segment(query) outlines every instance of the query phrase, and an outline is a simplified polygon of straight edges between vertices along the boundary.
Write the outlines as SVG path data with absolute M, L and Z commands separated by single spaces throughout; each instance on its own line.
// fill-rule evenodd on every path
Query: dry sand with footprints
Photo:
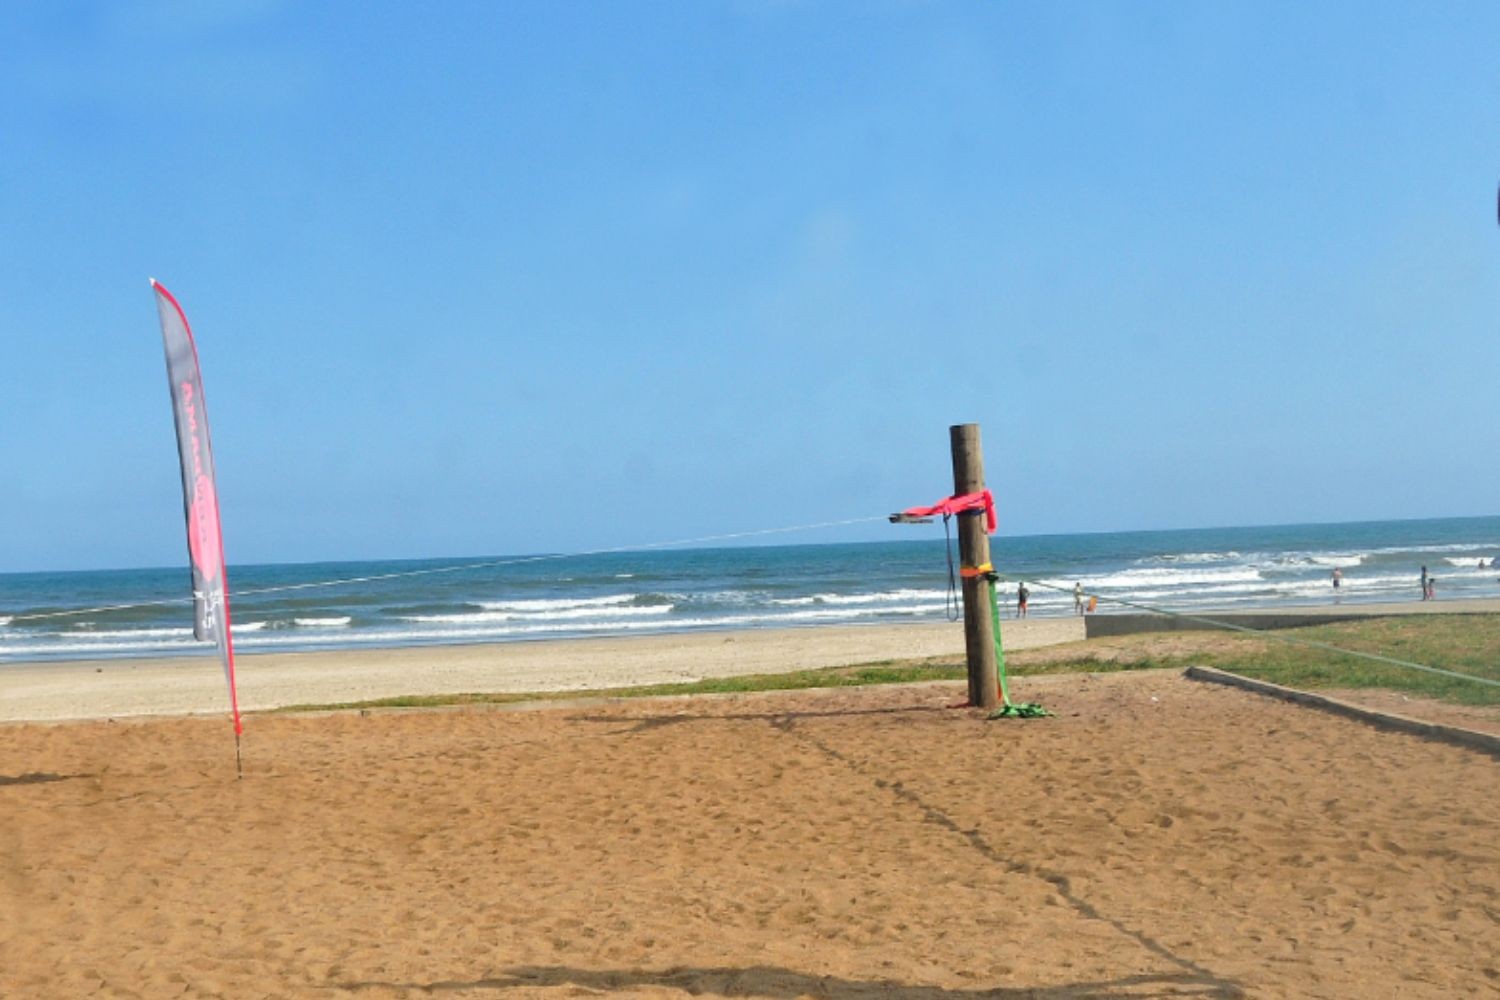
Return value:
M 1500 988 L 1500 764 L 1491 758 L 1173 674 L 1153 673 L 1020 679 L 1016 693 L 1057 711 L 1056 719 L 990 722 L 951 707 L 961 684 L 549 705 L 542 708 L 251 717 L 244 780 L 234 780 L 231 737 L 222 718 L 0 726 L 0 997 L 558 998 L 587 996 L 884 997 L 1441 997 L 1495 995 Z

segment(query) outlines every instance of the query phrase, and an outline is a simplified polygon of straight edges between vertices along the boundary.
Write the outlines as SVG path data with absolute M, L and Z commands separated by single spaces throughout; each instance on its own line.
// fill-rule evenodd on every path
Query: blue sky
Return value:
M 185 558 L 174 442 L 149 275 L 177 294 L 200 341 L 230 562 L 485 555 L 619 545 L 873 515 L 948 493 L 947 426 L 978 421 L 1005 533 L 1033 533 L 1486 514 L 1500 511 L 1500 236 L 1494 208 L 1500 169 L 1500 5 L 772 2 L 446 3 L 442 5 L 21 1 L 0 6 L 0 260 L 9 285 L 1 300 L 0 571 L 173 564 Z M 889 538 L 893 529 L 874 524 L 789 540 Z

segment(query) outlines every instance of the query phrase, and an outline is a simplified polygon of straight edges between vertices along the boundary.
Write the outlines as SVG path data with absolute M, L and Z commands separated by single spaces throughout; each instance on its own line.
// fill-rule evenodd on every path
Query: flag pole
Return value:
M 177 439 L 194 606 L 193 629 L 195 640 L 216 642 L 227 683 L 235 735 L 237 779 L 243 777 L 241 742 L 242 725 L 237 696 L 226 566 L 207 410 L 196 344 L 184 310 L 171 293 L 153 278 L 150 282 L 158 308 Z

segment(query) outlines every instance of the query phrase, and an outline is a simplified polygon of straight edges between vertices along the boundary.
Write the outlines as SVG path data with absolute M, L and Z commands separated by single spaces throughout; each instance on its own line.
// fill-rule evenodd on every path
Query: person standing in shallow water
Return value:
M 1084 593 L 1081 582 L 1076 582 L 1073 591 L 1075 614 L 1081 615 L 1084 614 Z
M 1421 568 L 1421 576 L 1420 583 L 1422 600 L 1427 600 L 1430 596 L 1430 591 L 1428 569 L 1424 564 Z
M 1342 575 L 1341 568 L 1335 567 L 1332 572 L 1332 585 L 1336 602 L 1340 601 L 1340 591 Z
M 1017 600 L 1017 617 L 1022 618 L 1026 617 L 1029 597 L 1029 590 L 1023 581 L 1018 585 Z

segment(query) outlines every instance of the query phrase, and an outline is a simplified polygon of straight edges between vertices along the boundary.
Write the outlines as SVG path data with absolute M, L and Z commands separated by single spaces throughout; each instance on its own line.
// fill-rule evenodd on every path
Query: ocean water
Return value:
M 235 648 L 242 652 L 336 649 L 864 623 L 942 622 L 949 612 L 947 551 L 941 525 L 892 526 L 892 542 L 749 547 L 568 556 L 230 566 Z M 1179 611 L 1288 607 L 1332 602 L 1331 572 L 1341 568 L 1345 603 L 1419 599 L 1418 578 L 1424 564 L 1436 579 L 1437 598 L 1500 597 L 1500 517 L 992 538 L 993 564 L 1006 579 L 1029 581 L 1032 615 L 1071 615 L 1074 581 L 1101 597 L 1100 614 L 1122 609 L 1111 598 Z M 0 575 L 0 662 L 206 654 L 210 648 L 193 640 L 186 568 Z M 1010 605 L 1016 585 L 1003 584 Z

